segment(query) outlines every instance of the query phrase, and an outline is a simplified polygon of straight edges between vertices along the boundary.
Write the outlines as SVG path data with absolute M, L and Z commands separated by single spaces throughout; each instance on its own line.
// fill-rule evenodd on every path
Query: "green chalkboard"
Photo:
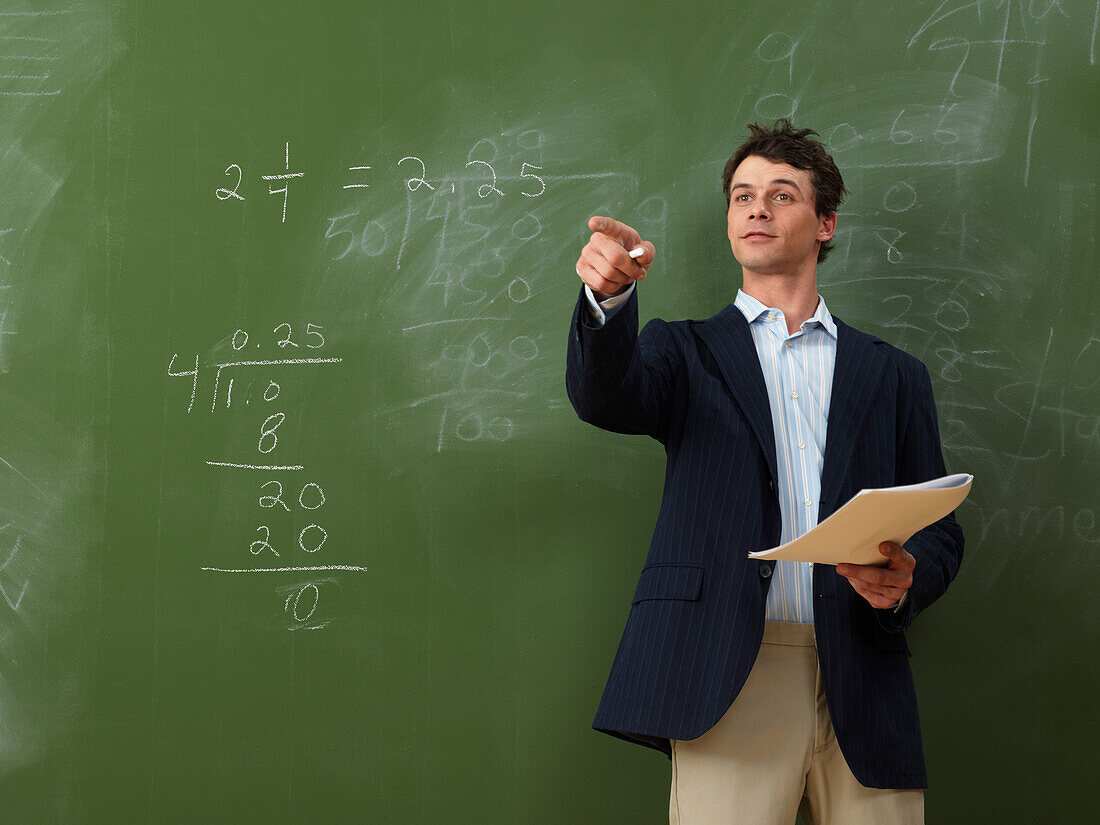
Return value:
M 725 237 L 720 169 L 749 122 L 787 116 L 822 133 L 852 189 L 820 287 L 834 313 L 924 359 L 934 379 L 949 470 L 975 474 L 975 492 L 958 513 L 968 538 L 966 563 L 950 592 L 911 632 L 931 780 L 927 818 L 933 823 L 1084 822 L 1092 809 L 1098 524 L 1095 471 L 1100 454 L 1097 198 L 1099 119 L 1096 0 L 1014 0 L 812 4 L 484 2 L 11 2 L 0 8 L 0 706 L 0 820 L 16 823 L 661 823 L 667 814 L 668 761 L 589 730 L 655 518 L 664 460 L 659 445 L 583 426 L 564 400 L 564 350 L 587 216 L 610 213 L 638 228 L 659 250 L 640 299 L 643 317 L 708 317 L 731 301 L 740 280 Z

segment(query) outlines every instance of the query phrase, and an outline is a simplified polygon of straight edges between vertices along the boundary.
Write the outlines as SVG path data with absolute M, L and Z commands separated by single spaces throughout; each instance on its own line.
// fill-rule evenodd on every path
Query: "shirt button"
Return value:
M 798 395 L 797 391 L 792 391 L 791 396 L 792 399 L 797 399 Z
M 806 498 L 803 503 L 807 506 L 811 506 L 812 502 L 810 498 Z
M 792 343 L 793 342 L 787 341 L 785 344 L 787 348 L 791 348 L 793 346 Z
M 806 446 L 807 445 L 803 442 L 799 442 L 797 447 L 801 450 L 804 450 Z

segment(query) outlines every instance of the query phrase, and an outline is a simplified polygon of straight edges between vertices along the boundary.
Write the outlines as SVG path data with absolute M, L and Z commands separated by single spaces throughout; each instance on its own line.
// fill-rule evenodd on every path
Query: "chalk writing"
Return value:
M 13 596 L 9 589 L 12 585 L 5 586 L 5 579 L 11 574 L 0 576 L 0 594 L 9 608 L 14 611 L 18 611 L 28 588 L 28 582 L 25 578 L 18 590 L 18 594 Z M 16 535 L 13 541 L 5 559 L 0 564 L 0 574 L 4 574 L 11 563 L 19 553 L 22 536 Z M 4 533 L 12 527 L 12 523 L 8 522 L 0 528 L 0 533 Z
M 260 358 L 235 360 L 204 359 L 198 354 L 184 362 L 176 352 L 169 358 L 168 377 L 186 380 L 187 414 L 192 412 L 201 381 L 206 380 L 212 385 L 210 411 L 233 409 L 233 384 L 241 371 L 260 373 L 261 383 L 249 380 L 236 410 L 245 411 L 253 401 L 262 406 L 279 402 L 280 409 L 263 408 L 255 432 L 254 448 L 261 461 L 205 459 L 205 467 L 266 473 L 307 471 L 305 463 L 285 463 L 272 459 L 285 453 L 295 435 L 288 421 L 287 405 L 292 401 L 276 377 L 285 369 L 328 368 L 343 363 L 342 356 Z M 271 516 L 253 528 L 243 547 L 256 562 L 255 566 L 202 565 L 202 571 L 227 574 L 337 571 L 364 572 L 364 566 L 344 564 L 301 564 L 294 561 L 329 555 L 330 530 L 320 517 L 330 496 L 319 481 L 308 477 L 289 488 L 281 478 L 266 478 L 258 484 L 255 501 L 260 511 Z M 235 353 L 266 349 L 276 351 L 319 350 L 327 346 L 325 325 L 284 321 L 257 332 L 245 326 L 238 327 L 221 342 Z M 276 592 L 284 602 L 283 618 L 288 629 L 321 629 L 334 620 L 321 595 L 321 583 L 327 579 L 312 579 L 294 586 L 292 592 L 280 587 Z M 222 379 L 226 378 L 224 404 L 220 406 Z M 282 513 L 291 518 L 290 525 L 275 516 Z
M 547 175 L 543 174 L 544 167 L 518 158 L 518 172 L 514 162 L 499 170 L 495 164 L 496 146 L 491 140 L 478 141 L 473 150 L 479 149 L 483 143 L 494 151 L 487 159 L 472 157 L 466 161 L 461 174 L 429 182 L 426 162 L 417 156 L 409 155 L 402 157 L 393 164 L 395 171 L 410 165 L 416 170 L 412 177 L 404 178 L 403 182 L 408 192 L 417 192 L 423 188 L 434 193 L 457 195 L 464 191 L 459 187 L 471 186 L 479 199 L 520 195 L 531 199 L 540 197 L 548 190 Z M 273 174 L 259 175 L 260 179 L 268 182 L 268 195 L 283 195 L 281 222 L 286 222 L 290 182 L 305 177 L 305 171 L 290 171 L 290 142 L 286 142 L 283 170 Z M 221 174 L 231 179 L 231 186 L 215 187 L 214 193 L 217 200 L 225 202 L 243 202 L 247 197 L 241 190 L 245 180 L 244 168 L 236 163 L 230 163 Z M 341 184 L 342 190 L 369 189 L 371 184 L 365 182 L 367 172 L 375 170 L 370 164 L 346 167 L 347 172 L 355 172 L 354 182 Z M 335 222 L 358 215 L 358 212 L 329 219 L 330 224 L 325 237 L 332 237 Z M 499 187 L 506 183 L 511 184 L 507 192 Z
M 38 98 L 45 102 L 58 98 L 64 90 L 58 67 L 62 62 L 61 57 L 55 53 L 59 43 L 63 47 L 68 38 L 50 27 L 67 23 L 63 17 L 76 13 L 75 8 L 49 11 L 27 12 L 0 12 L 6 28 L 9 22 L 38 26 L 40 34 L 5 34 L 0 37 L 0 96 L 33 104 Z
M 793 81 L 793 62 L 798 43 L 788 34 L 784 32 L 773 32 L 763 39 L 757 47 L 756 56 L 765 63 L 787 63 L 788 82 Z
M 261 175 L 261 179 L 268 181 L 283 181 L 282 188 L 277 189 L 269 185 L 268 190 L 268 194 L 283 194 L 282 215 L 281 222 L 285 223 L 289 189 L 289 181 L 298 178 L 304 177 L 305 172 L 290 172 L 290 158 L 289 141 L 285 145 L 285 173 L 270 175 Z
M 525 370 L 539 362 L 540 336 L 509 329 L 519 310 L 538 293 L 541 269 L 515 263 L 545 243 L 547 223 L 543 207 L 558 185 L 571 181 L 601 183 L 622 176 L 612 173 L 557 175 L 543 157 L 549 139 L 541 130 L 525 128 L 472 139 L 457 161 L 437 161 L 434 155 L 405 153 L 391 160 L 358 156 L 372 168 L 358 170 L 356 182 L 369 184 L 366 194 L 349 194 L 347 208 L 331 212 L 319 227 L 326 259 L 390 269 L 395 277 L 371 295 L 372 304 L 410 315 L 399 331 L 429 356 L 415 364 L 432 387 L 376 414 L 393 415 L 428 406 L 434 410 L 434 450 L 500 444 L 513 438 L 521 423 L 515 406 L 536 394 L 533 386 L 525 386 Z M 649 197 L 642 202 L 649 225 L 664 220 L 667 208 L 662 199 Z
M 238 191 L 243 179 L 243 172 L 240 166 L 236 164 L 231 164 L 225 171 L 224 175 L 232 175 L 235 170 L 237 180 L 232 189 L 224 188 L 217 188 L 214 193 L 219 200 L 226 200 L 230 198 L 235 198 L 243 201 L 244 197 Z
M 1066 501 L 1070 495 L 1088 496 L 1068 480 L 1100 454 L 1100 413 L 1094 391 L 1100 386 L 1100 350 L 1090 318 L 1073 305 L 1064 262 L 1091 248 L 1091 241 L 1069 240 L 1080 215 L 1086 225 L 1092 216 L 1091 189 L 1085 200 L 1048 216 L 1062 229 L 1050 247 L 1035 253 L 1034 240 L 1013 238 L 1004 228 L 992 181 L 1014 181 L 1031 198 L 1078 194 L 1075 183 L 1050 183 L 1051 138 L 1066 126 L 1044 107 L 1065 63 L 1093 64 L 1100 3 L 1073 4 L 1056 0 L 936 0 L 895 44 L 906 51 L 907 66 L 887 78 L 856 80 L 820 110 L 825 120 L 807 123 L 820 131 L 851 187 L 829 261 L 819 271 L 824 295 L 839 307 L 863 307 L 860 322 L 924 361 L 937 395 L 942 446 L 951 469 L 973 471 L 992 483 L 967 502 L 959 517 L 969 521 L 967 542 L 996 543 L 998 551 L 983 572 L 983 585 L 1011 567 L 1011 546 L 1038 540 L 1043 547 L 1063 543 L 1074 554 L 1100 541 L 1091 501 Z M 812 58 L 799 45 L 810 33 L 774 32 L 747 45 L 757 50 L 744 60 L 764 77 L 745 97 L 744 109 L 768 116 L 796 110 Z M 1073 337 L 1074 323 L 1087 316 L 1080 338 Z M 1031 494 L 1024 505 L 1017 498 L 1023 484 Z M 874 290 L 870 307 L 864 290 Z
M 282 597 L 284 596 L 283 609 L 290 630 L 318 630 L 327 626 L 333 620 L 323 619 L 316 614 L 321 603 L 321 588 L 331 589 L 337 585 L 337 581 L 332 577 L 314 579 L 301 583 L 278 588 L 276 592 Z
M 1096 49 L 1097 31 L 1100 26 L 1100 2 L 1097 2 L 1093 22 L 1092 31 L 1090 39 L 1089 59 L 1090 65 L 1096 65 Z

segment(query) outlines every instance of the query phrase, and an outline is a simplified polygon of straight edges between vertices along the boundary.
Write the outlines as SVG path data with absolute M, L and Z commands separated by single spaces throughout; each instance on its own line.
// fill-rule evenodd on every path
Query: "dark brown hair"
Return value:
M 735 169 L 749 156 L 758 156 L 777 163 L 785 163 L 796 168 L 809 171 L 814 194 L 815 213 L 820 217 L 836 212 L 847 191 L 837 166 L 820 141 L 814 138 L 818 133 L 811 129 L 795 129 L 787 118 L 775 122 L 771 128 L 749 123 L 750 138 L 735 150 L 726 164 L 723 173 L 723 188 L 728 209 L 730 201 L 730 186 Z M 818 263 L 822 263 L 833 248 L 832 240 L 821 244 L 818 255 Z

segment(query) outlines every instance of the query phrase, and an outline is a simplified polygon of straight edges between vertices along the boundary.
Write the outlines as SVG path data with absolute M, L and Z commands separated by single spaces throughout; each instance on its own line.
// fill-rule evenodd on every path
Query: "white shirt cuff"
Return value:
M 632 283 L 624 291 L 601 302 L 596 299 L 595 295 L 589 286 L 585 284 L 585 293 L 588 300 L 590 314 L 602 327 L 617 309 L 627 301 L 635 288 L 636 284 Z

